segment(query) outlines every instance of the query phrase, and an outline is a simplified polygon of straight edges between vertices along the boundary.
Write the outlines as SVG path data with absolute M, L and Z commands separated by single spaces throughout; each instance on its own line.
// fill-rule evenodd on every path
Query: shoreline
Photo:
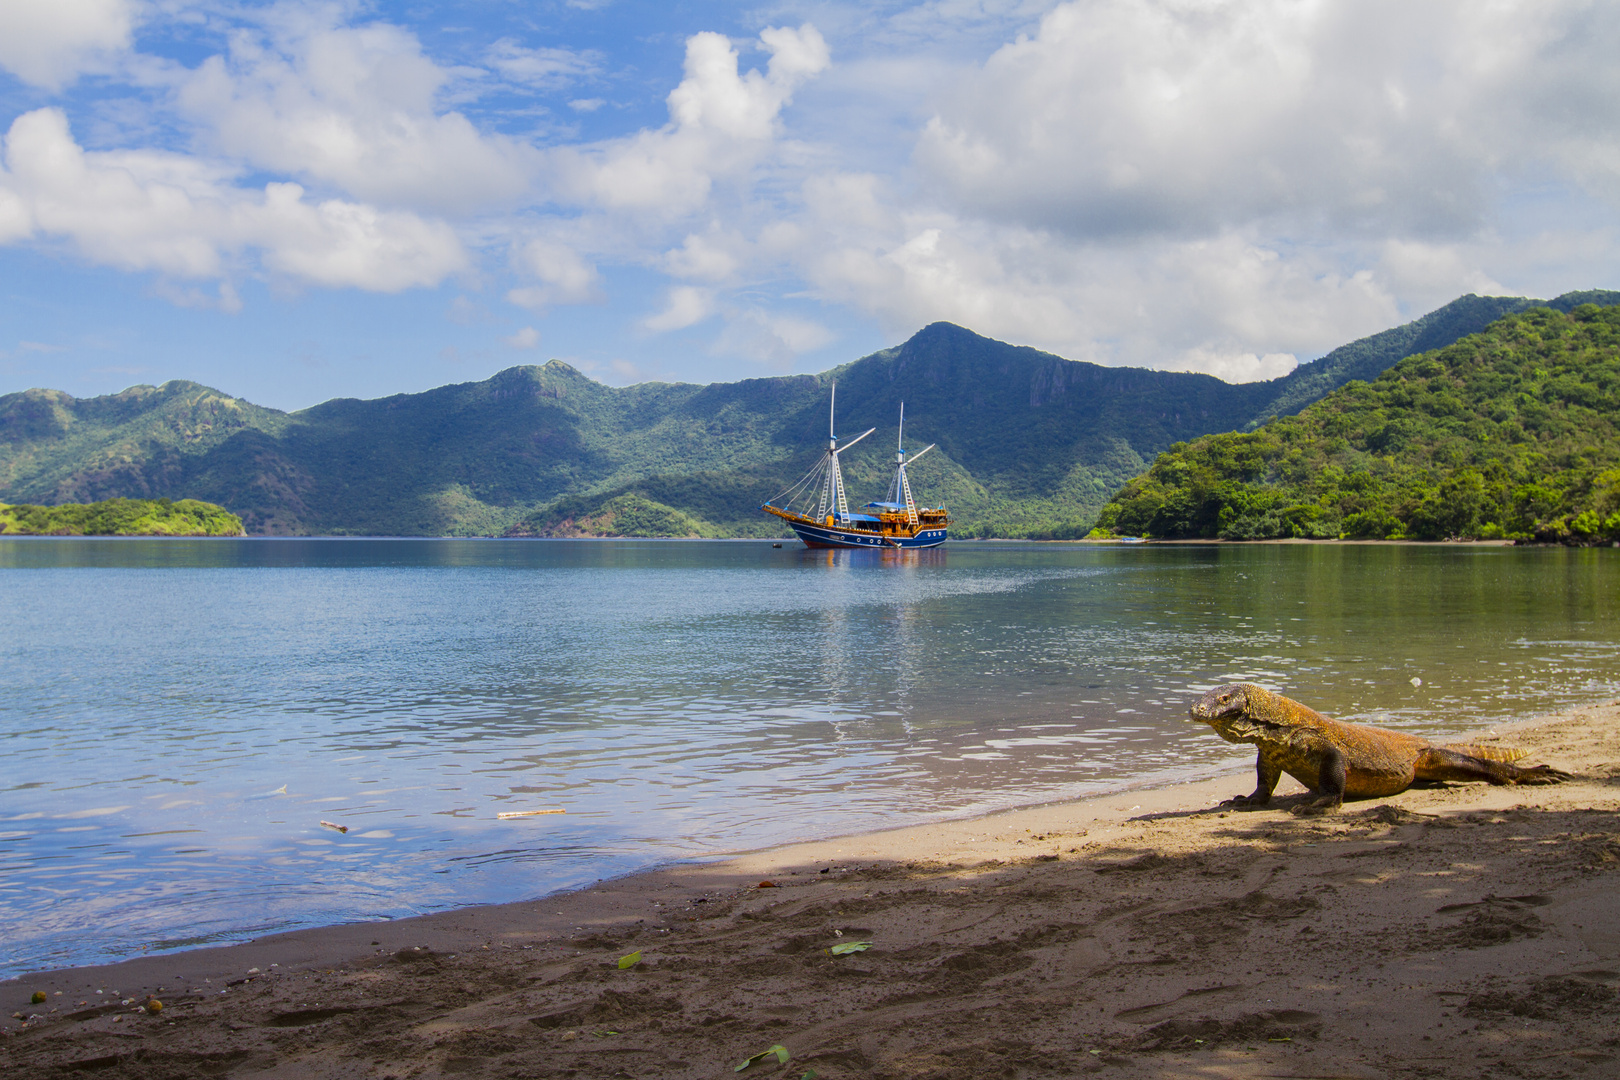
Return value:
M 781 1075 L 963 1077 L 1068 1075 L 1105 1069 L 1122 1075 L 1321 1076 L 1399 1076 L 1420 1058 L 1427 1075 L 1472 1075 L 1495 1054 L 1526 1076 L 1620 1058 L 1620 1039 L 1597 1030 L 1620 1001 L 1620 701 L 1498 726 L 1495 734 L 1581 776 L 1555 788 L 1443 786 L 1348 804 L 1340 815 L 1299 819 L 1286 812 L 1302 789 L 1288 779 L 1265 809 L 1215 809 L 1249 782 L 1232 774 L 677 864 L 537 900 L 295 931 L 237 944 L 35 974 L 0 983 L 0 1060 L 35 1070 L 94 1067 L 109 1077 L 214 1074 L 278 1076 L 598 1075 L 721 1076 L 744 1057 L 781 1043 L 796 1059 Z M 826 948 L 860 938 L 871 950 L 834 958 Z M 137 1008 L 152 993 L 167 1005 L 154 1016 Z M 616 958 L 638 952 L 642 961 L 621 971 Z

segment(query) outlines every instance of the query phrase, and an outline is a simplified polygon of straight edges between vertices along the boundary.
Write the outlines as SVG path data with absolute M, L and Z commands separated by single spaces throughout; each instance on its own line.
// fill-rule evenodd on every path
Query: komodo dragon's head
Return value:
M 1243 741 L 1253 736 L 1255 726 L 1252 721 L 1251 705 L 1259 707 L 1255 711 L 1264 710 L 1271 693 L 1258 685 L 1250 683 L 1233 683 L 1214 688 L 1202 695 L 1189 709 L 1189 716 L 1193 721 L 1207 723 L 1221 736 L 1231 741 Z

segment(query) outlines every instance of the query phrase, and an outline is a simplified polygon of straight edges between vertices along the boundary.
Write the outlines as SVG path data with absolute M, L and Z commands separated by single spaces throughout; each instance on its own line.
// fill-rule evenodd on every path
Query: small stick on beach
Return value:
M 330 829 L 346 834 L 348 830 L 347 826 L 328 821 L 322 820 L 318 823 L 324 827 Z
M 545 809 L 524 811 L 508 811 L 498 812 L 497 818 L 501 820 L 567 813 L 565 808 L 550 808 Z

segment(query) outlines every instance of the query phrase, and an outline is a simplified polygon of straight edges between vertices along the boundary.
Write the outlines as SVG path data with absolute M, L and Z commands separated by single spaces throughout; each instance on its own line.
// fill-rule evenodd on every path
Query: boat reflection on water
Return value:
M 944 566 L 947 562 L 947 550 L 937 546 L 900 548 L 888 546 L 881 548 L 851 548 L 811 545 L 799 553 L 800 564 L 813 564 L 834 568 L 855 566 L 889 565 L 908 567 L 931 566 Z M 863 549 L 866 554 L 853 554 Z

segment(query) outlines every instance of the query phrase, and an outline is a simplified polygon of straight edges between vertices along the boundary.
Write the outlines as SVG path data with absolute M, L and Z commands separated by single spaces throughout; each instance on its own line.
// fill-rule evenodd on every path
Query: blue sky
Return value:
M 704 382 L 822 369 L 896 342 L 936 318 L 1080 359 L 1261 379 L 1470 291 L 1550 296 L 1570 289 L 1619 286 L 1615 209 L 1620 196 L 1620 13 L 1604 3 L 1341 0 L 939 0 L 929 3 L 644 4 L 620 2 L 228 3 L 185 0 L 9 0 L 0 11 L 0 393 L 46 385 L 84 396 L 186 377 L 276 408 L 413 391 L 558 357 L 614 385 L 653 378 Z

